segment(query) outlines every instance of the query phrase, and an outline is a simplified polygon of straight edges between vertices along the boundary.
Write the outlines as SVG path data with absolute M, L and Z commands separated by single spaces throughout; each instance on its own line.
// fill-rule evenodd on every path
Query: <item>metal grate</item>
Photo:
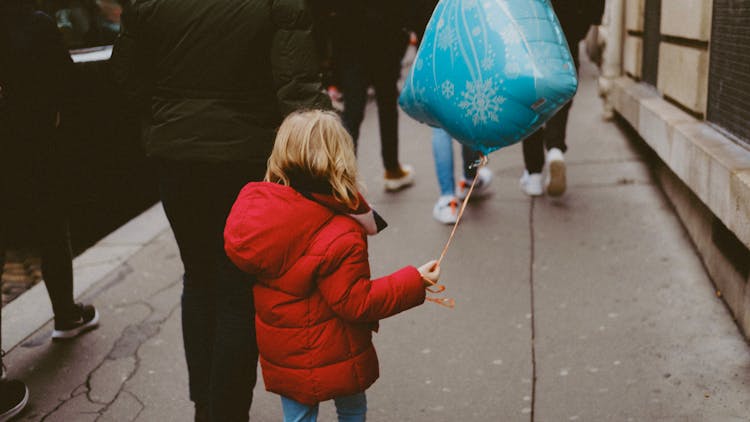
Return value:
M 745 145 L 750 146 L 750 24 L 750 0 L 714 0 L 713 19 L 710 52 L 710 65 L 707 119 L 736 137 Z
M 657 86 L 658 72 L 659 46 L 661 40 L 660 27 L 661 5 L 661 0 L 646 0 L 644 18 L 643 49 L 642 72 L 642 80 L 654 86 Z

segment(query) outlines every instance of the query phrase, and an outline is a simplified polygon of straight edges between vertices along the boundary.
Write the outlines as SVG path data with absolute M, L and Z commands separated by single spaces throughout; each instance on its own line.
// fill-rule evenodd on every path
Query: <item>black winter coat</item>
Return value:
M 111 64 L 115 79 L 143 109 L 143 140 L 148 155 L 173 160 L 207 162 L 248 161 L 264 164 L 271 151 L 276 128 L 285 115 L 298 108 L 330 107 L 330 102 L 322 89 L 311 31 L 312 22 L 305 0 L 139 0 L 122 15 L 123 30 L 115 43 Z

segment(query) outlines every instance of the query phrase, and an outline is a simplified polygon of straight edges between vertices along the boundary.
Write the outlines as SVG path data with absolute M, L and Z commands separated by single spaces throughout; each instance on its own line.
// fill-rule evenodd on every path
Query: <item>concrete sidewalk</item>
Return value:
M 370 421 L 750 421 L 750 349 L 719 299 L 679 221 L 650 176 L 648 168 L 617 125 L 601 120 L 592 67 L 584 65 L 580 90 L 569 122 L 568 192 L 560 199 L 526 197 L 517 187 L 523 164 L 520 145 L 490 154 L 494 195 L 470 205 L 443 266 L 443 280 L 457 303 L 454 311 L 430 303 L 385 321 L 375 339 L 381 362 L 381 378 L 368 392 Z M 85 301 L 93 301 L 102 312 L 102 326 L 69 344 L 52 344 L 49 306 L 43 287 L 35 288 L 3 309 L 4 344 L 9 375 L 26 380 L 31 390 L 30 404 L 19 420 L 74 421 L 186 421 L 192 418 L 180 329 L 181 262 L 159 205 L 75 261 L 78 287 Z M 381 275 L 407 264 L 420 264 L 440 253 L 451 229 L 432 220 L 431 208 L 438 195 L 430 144 L 431 130 L 401 116 L 401 158 L 417 168 L 416 186 L 396 194 L 383 194 L 376 111 L 372 105 L 362 129 L 359 157 L 370 200 L 391 226 L 370 242 L 373 275 Z M 280 401 L 258 384 L 250 419 L 260 421 L 281 421 Z M 321 420 L 335 420 L 331 403 L 321 405 Z

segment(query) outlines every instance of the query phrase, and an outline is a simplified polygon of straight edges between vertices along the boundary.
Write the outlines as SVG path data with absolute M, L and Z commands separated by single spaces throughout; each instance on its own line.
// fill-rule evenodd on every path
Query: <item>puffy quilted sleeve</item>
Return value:
M 330 99 L 324 94 L 319 70 L 317 54 L 312 36 L 312 18 L 308 8 L 306 0 L 272 0 L 272 17 L 275 30 L 272 41 L 271 54 L 272 71 L 280 111 L 285 115 L 299 109 L 321 108 L 326 109 L 331 109 Z
M 326 301 L 337 314 L 346 320 L 360 322 L 373 322 L 386 318 L 423 303 L 425 299 L 425 289 L 418 270 L 412 266 L 408 266 L 381 278 L 371 280 L 366 241 L 362 233 L 350 232 L 339 237 L 331 245 L 325 255 L 318 280 L 318 287 Z

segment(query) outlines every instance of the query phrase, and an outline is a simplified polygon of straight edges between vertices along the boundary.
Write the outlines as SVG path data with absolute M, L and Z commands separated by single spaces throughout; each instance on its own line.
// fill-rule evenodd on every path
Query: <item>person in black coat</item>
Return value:
M 366 0 L 337 0 L 332 6 L 337 16 L 336 27 L 333 33 L 333 51 L 344 100 L 342 121 L 354 140 L 356 147 L 367 101 L 368 87 L 373 86 L 378 110 L 385 189 L 390 192 L 412 185 L 414 178 L 414 169 L 410 166 L 400 164 L 398 146 L 398 111 L 397 107 L 398 93 L 397 83 L 401 74 L 401 62 L 409 42 L 409 36 L 406 29 L 412 4 L 405 5 L 399 0 L 370 1 Z
M 21 0 L 4 0 L 0 5 L 0 195 L 3 202 L 0 208 L 0 270 L 3 266 L 6 248 L 37 249 L 41 251 L 43 278 L 51 301 L 54 314 L 53 339 L 69 339 L 98 325 L 99 315 L 93 306 L 74 303 L 72 258 L 67 213 L 68 198 L 64 189 L 63 164 L 60 159 L 62 147 L 58 129 L 64 122 L 64 109 L 74 77 L 72 61 L 53 20 L 43 13 L 34 11 Z M 16 395 L 7 390 L 8 382 L 2 381 L 0 416 L 14 409 L 6 402 Z
M 116 40 L 110 62 L 114 77 L 141 113 L 145 153 L 157 163 L 161 201 L 177 242 L 184 267 L 182 303 L 183 338 L 189 377 L 190 398 L 195 404 L 195 419 L 222 422 L 247 421 L 252 401 L 258 355 L 255 337 L 252 285 L 254 280 L 235 267 L 224 253 L 223 232 L 227 216 L 241 188 L 249 182 L 263 180 L 276 129 L 286 115 L 299 108 L 330 108 L 330 102 L 322 88 L 311 30 L 312 18 L 304 0 L 137 0 L 122 13 L 122 32 Z
M 523 154 L 526 169 L 520 181 L 521 186 L 525 193 L 531 196 L 543 195 L 545 189 L 550 196 L 557 196 L 562 195 L 566 189 L 566 170 L 563 155 L 567 150 L 565 140 L 568 115 L 572 104 L 571 100 L 564 106 L 540 129 L 523 141 Z M 564 33 L 577 69 L 579 65 L 579 43 L 585 36 L 591 26 L 600 24 L 604 10 L 605 0 L 551 0 Z M 546 182 L 542 175 L 545 161 L 548 167 Z

